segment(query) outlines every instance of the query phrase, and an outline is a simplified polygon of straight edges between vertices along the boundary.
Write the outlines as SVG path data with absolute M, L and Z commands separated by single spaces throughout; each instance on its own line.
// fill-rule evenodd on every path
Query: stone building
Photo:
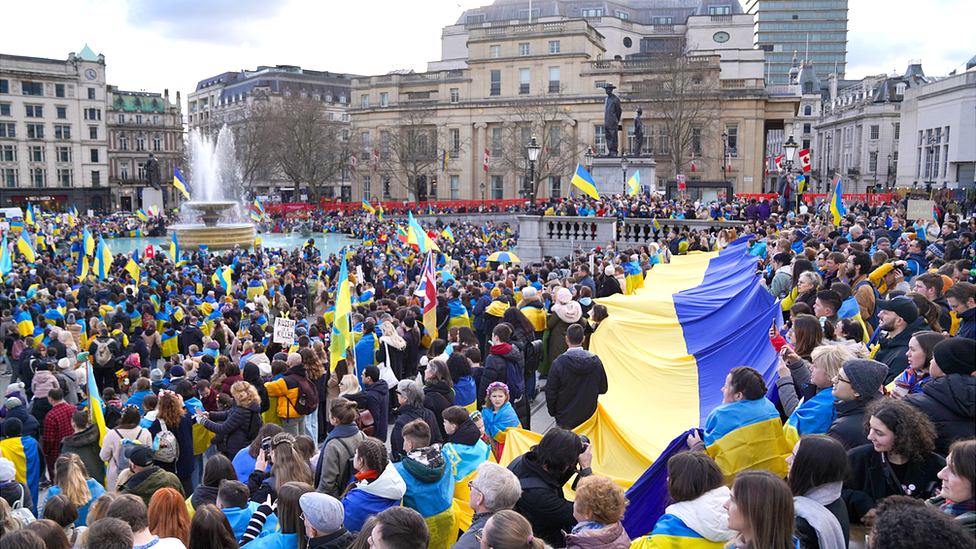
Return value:
M 23 208 L 29 203 L 47 212 L 64 212 L 70 204 L 81 210 L 111 211 L 113 207 L 108 180 L 105 56 L 96 54 L 86 45 L 79 54 L 71 53 L 63 60 L 0 54 L 0 206 L 15 206 Z
M 153 154 L 159 165 L 164 202 L 166 208 L 174 208 L 179 204 L 180 194 L 171 184 L 175 167 L 183 168 L 183 125 L 179 91 L 175 97 L 175 103 L 170 101 L 169 89 L 164 90 L 163 94 L 155 93 L 122 91 L 115 89 L 110 85 L 107 89 L 106 110 L 107 114 L 106 121 L 108 133 L 108 181 L 113 190 L 114 202 L 123 211 L 134 211 L 144 206 L 141 201 L 142 191 L 147 188 L 145 166 L 149 153 Z

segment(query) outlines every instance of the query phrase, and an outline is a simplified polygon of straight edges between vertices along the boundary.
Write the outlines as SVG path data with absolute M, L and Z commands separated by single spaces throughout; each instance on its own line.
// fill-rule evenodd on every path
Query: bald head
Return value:
M 302 358 L 300 354 L 296 353 L 289 353 L 287 360 L 288 367 L 292 367 L 300 365 L 302 362 Z

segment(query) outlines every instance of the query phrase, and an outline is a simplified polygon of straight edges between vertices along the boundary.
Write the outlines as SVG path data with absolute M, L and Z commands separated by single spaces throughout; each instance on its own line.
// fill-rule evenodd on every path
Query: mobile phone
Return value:
M 271 441 L 271 437 L 264 437 L 262 440 L 261 447 L 264 457 L 265 461 L 269 461 L 270 459 Z

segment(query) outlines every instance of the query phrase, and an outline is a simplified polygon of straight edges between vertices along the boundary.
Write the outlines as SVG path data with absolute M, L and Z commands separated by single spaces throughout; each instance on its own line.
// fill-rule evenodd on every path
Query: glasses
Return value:
M 300 515 L 300 520 L 304 522 L 305 520 L 306 522 L 306 516 L 304 512 L 303 511 Z
M 469 481 L 467 484 L 469 491 L 472 490 L 476 490 L 480 492 L 481 492 L 480 489 L 479 489 L 473 485 L 473 481 Z
M 836 379 L 840 382 L 851 384 L 851 382 L 847 379 L 845 379 L 839 376 L 837 376 Z

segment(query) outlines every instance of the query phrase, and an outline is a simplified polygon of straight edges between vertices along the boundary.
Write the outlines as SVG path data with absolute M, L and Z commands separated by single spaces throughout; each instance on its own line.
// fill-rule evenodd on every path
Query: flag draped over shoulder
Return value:
M 37 510 L 41 461 L 37 442 L 33 437 L 22 436 L 3 439 L 0 443 L 0 454 L 13 463 L 15 470 L 15 479 L 27 485 L 34 503 L 30 510 L 37 516 Z
M 6 276 L 12 269 L 12 259 L 10 255 L 8 246 L 7 235 L 4 233 L 0 251 L 0 275 Z
M 341 255 L 341 267 L 337 278 L 336 301 L 335 312 L 330 347 L 330 369 L 334 369 L 339 360 L 345 357 L 346 349 L 352 345 L 350 325 L 351 300 L 346 259 L 344 251 Z
M 748 469 L 767 469 L 784 478 L 788 472 L 785 457 L 791 453 L 792 448 L 787 444 L 779 414 L 772 402 L 764 397 L 756 400 L 745 400 L 721 405 L 709 415 L 704 431 L 704 440 L 707 452 L 717 463 L 730 483 L 734 480 L 736 473 Z

